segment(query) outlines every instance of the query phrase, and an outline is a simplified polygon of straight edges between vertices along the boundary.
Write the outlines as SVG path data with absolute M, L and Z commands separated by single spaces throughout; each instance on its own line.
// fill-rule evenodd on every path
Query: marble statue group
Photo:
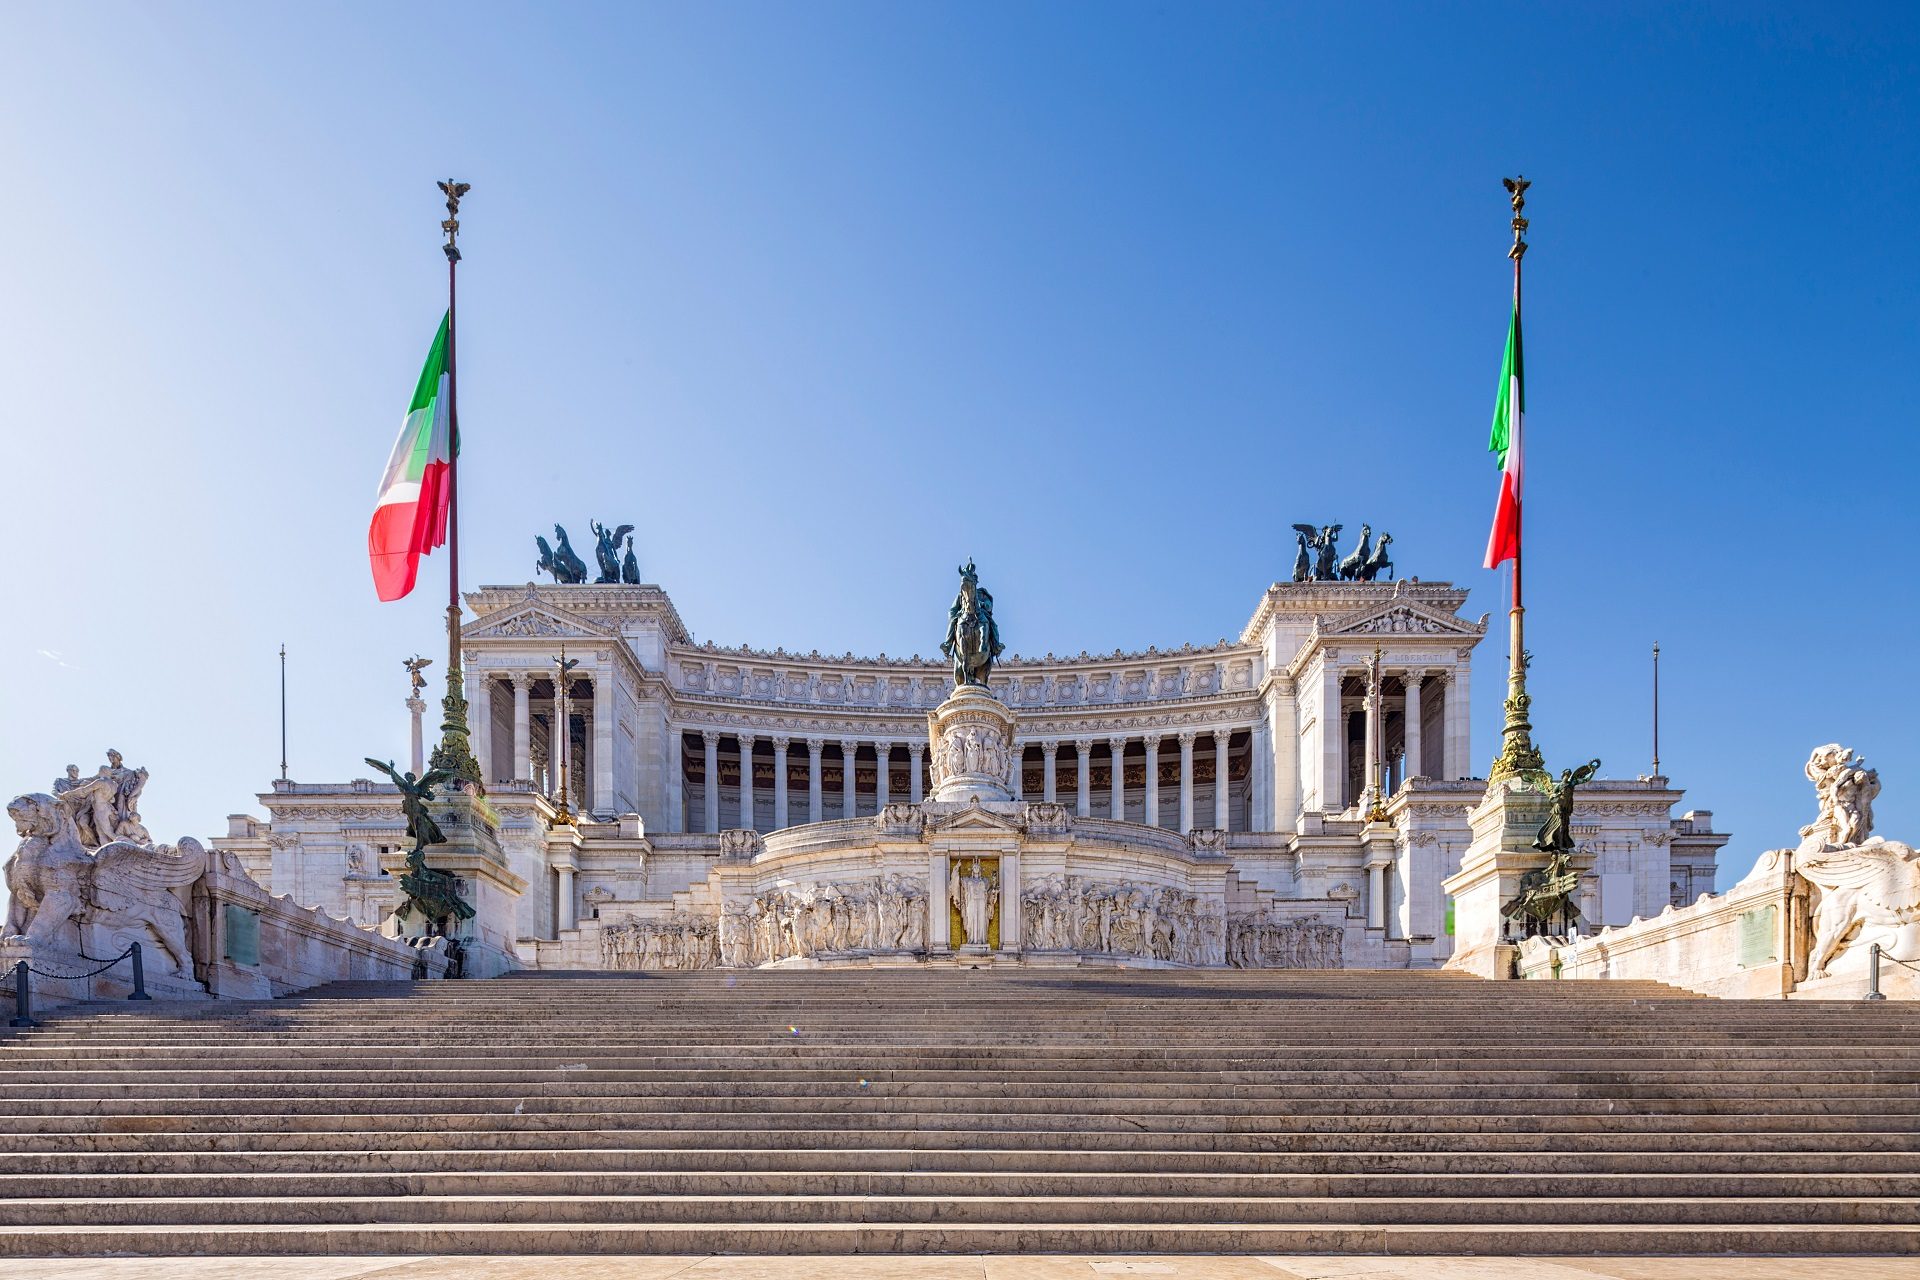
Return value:
M 68 764 L 64 777 L 54 780 L 53 792 L 73 822 L 77 839 L 87 848 L 94 849 L 117 840 L 145 844 L 152 840 L 141 820 L 136 805 L 149 777 L 146 769 L 128 769 L 120 752 L 109 748 L 106 762 L 92 776 L 82 777 L 77 765 Z
M 1851 750 L 1838 744 L 1827 744 L 1813 751 L 1804 771 L 1815 786 L 1820 812 L 1815 822 L 1801 829 L 1802 842 L 1792 853 L 1792 870 L 1813 888 L 1809 968 L 1813 977 L 1825 976 L 1833 960 L 1844 950 L 1877 941 L 1898 957 L 1920 956 L 1920 853 L 1907 845 L 1872 836 L 1872 804 L 1880 789 L 1879 775 Z
M 1023 905 L 1027 947 L 1038 952 L 1081 952 L 1138 957 L 1194 967 L 1226 963 L 1225 917 L 1219 902 L 1182 889 L 1126 881 L 1101 882 L 1070 874 L 1050 876 L 1025 891 Z
M 82 778 L 74 765 L 54 785 L 54 794 L 32 793 L 15 797 L 7 806 L 21 841 L 3 871 L 10 899 L 0 941 L 25 943 L 77 955 L 106 938 L 148 942 L 159 947 L 151 968 L 160 973 L 190 974 L 189 905 L 183 895 L 205 874 L 209 863 L 205 847 L 189 837 L 176 846 L 154 845 L 134 806 L 148 778 L 146 769 L 127 769 L 119 752 L 109 750 L 107 763 L 92 778 Z

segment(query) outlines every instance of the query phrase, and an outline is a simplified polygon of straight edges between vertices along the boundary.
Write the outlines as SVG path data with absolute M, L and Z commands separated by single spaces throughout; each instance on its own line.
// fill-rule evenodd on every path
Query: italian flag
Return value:
M 1485 567 L 1491 569 L 1518 556 L 1520 548 L 1524 401 L 1521 322 L 1517 301 L 1510 320 L 1488 450 L 1496 455 L 1502 474 L 1500 494 L 1485 558 Z
M 382 479 L 368 534 L 370 564 L 378 599 L 389 602 L 405 596 L 414 588 L 419 557 L 446 543 L 449 495 L 448 479 L 453 451 L 446 366 L 450 319 L 443 316 Z

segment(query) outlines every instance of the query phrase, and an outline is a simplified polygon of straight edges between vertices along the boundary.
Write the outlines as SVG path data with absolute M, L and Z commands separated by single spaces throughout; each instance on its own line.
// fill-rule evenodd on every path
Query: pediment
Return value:
M 1485 633 L 1485 621 L 1475 623 L 1402 599 L 1344 616 L 1334 621 L 1319 633 L 1326 637 L 1365 636 L 1446 636 L 1479 637 Z
M 949 813 L 929 812 L 925 828 L 930 832 L 937 831 L 947 833 L 978 831 L 1017 834 L 1024 829 L 1019 813 L 1003 814 L 983 807 L 975 800 Z
M 595 639 L 612 638 L 615 633 L 585 619 L 536 600 L 530 600 L 520 605 L 474 621 L 463 630 L 466 639 L 568 638 Z

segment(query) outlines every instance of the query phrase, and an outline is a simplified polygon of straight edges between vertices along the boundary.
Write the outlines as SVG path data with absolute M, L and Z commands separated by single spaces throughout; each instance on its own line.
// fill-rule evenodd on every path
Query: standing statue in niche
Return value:
M 621 565 L 621 583 L 631 585 L 638 585 L 641 581 L 639 569 L 633 546 L 633 537 L 629 534 L 625 541 L 625 550 Z
M 950 876 L 950 899 L 960 914 L 965 936 L 963 945 L 985 947 L 989 942 L 991 924 L 998 901 L 998 890 L 995 873 L 985 869 L 976 857 L 969 873 L 963 873 L 961 860 L 955 859 Z
M 589 525 L 596 538 L 596 558 L 599 569 L 597 584 L 618 584 L 621 580 L 621 566 L 619 556 L 620 543 L 635 529 L 633 525 L 622 525 L 612 531 L 594 519 Z
M 582 585 L 586 579 L 586 565 L 572 548 L 567 534 L 563 527 L 557 523 L 553 526 L 557 544 L 551 548 L 544 537 L 535 536 L 539 552 L 537 571 L 550 573 L 558 585 Z
M 426 865 L 425 850 L 430 845 L 447 843 L 445 836 L 425 806 L 434 797 L 433 788 L 445 784 L 455 776 L 447 769 L 430 769 L 417 779 L 412 772 L 399 772 L 393 764 L 368 757 L 365 762 L 387 776 L 399 790 L 408 835 L 415 842 L 407 857 L 407 870 L 400 878 L 400 886 L 406 897 L 394 913 L 401 921 L 417 910 L 427 923 L 429 935 L 449 935 L 453 921 L 474 918 L 475 910 L 460 897 L 452 874 Z
M 993 662 L 1004 650 L 993 614 L 993 601 L 990 593 L 979 586 L 976 568 L 971 560 L 960 570 L 961 587 L 951 608 L 949 626 L 940 651 L 953 662 L 955 687 L 967 685 L 987 686 Z

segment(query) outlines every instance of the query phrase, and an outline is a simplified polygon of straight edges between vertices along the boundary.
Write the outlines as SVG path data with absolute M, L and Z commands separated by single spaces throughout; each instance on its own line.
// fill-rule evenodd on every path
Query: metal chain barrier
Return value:
M 146 1001 L 152 999 L 145 991 L 143 962 L 140 942 L 131 942 L 125 951 L 112 959 L 98 962 L 98 967 L 80 974 L 64 974 L 36 968 L 23 959 L 14 966 L 14 993 L 15 1015 L 8 1023 L 13 1027 L 33 1027 L 41 1024 L 32 1017 L 30 975 L 61 981 L 76 981 L 93 977 L 118 964 L 121 960 L 131 958 L 132 992 L 127 999 L 134 1001 Z M 94 960 L 81 951 L 82 959 Z
M 56 973 L 38 968 L 24 962 L 31 973 L 46 978 L 58 980 L 78 980 L 95 976 L 130 956 L 138 944 L 130 944 L 128 948 L 117 956 L 105 961 L 99 962 L 98 967 L 82 973 L 74 974 Z M 94 959 L 81 952 L 81 958 L 88 960 Z
M 1911 960 L 1903 960 L 1887 954 L 1877 942 L 1870 947 L 1870 989 L 1862 998 L 1869 1001 L 1886 1000 L 1886 996 L 1880 989 L 1880 966 L 1883 960 L 1920 973 L 1920 965 Z

